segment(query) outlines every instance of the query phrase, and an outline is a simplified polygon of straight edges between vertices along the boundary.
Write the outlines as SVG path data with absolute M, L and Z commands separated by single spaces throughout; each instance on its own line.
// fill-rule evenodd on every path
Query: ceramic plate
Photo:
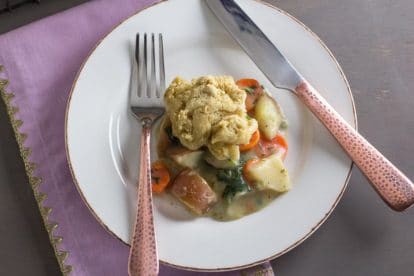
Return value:
M 156 236 L 161 262 L 183 268 L 198 270 L 226 270 L 249 266 L 277 257 L 299 244 L 320 226 L 337 204 L 346 186 L 350 174 L 351 162 L 331 136 L 294 96 L 288 92 L 274 88 L 248 57 L 232 39 L 201 0 L 171 0 L 154 5 L 129 18 L 117 27 L 101 41 L 85 62 L 74 84 L 67 111 L 66 130 L 68 158 L 76 185 L 87 205 L 102 225 L 125 243 L 129 243 L 136 205 L 136 186 L 140 132 L 139 125 L 128 111 L 128 94 L 130 86 L 131 64 L 135 33 L 140 32 L 164 33 L 167 85 L 177 74 L 187 79 L 207 74 L 232 76 L 236 79 L 246 77 L 257 79 L 266 86 L 283 108 L 289 122 L 289 152 L 286 162 L 293 184 L 292 190 L 281 196 L 261 211 L 231 222 L 218 222 L 208 218 L 194 218 L 179 204 L 174 204 L 170 198 L 155 198 L 155 216 Z M 319 38 L 301 23 L 283 11 L 260 2 L 249 0 L 239 0 L 239 4 L 295 66 L 351 125 L 356 126 L 356 118 L 351 92 L 342 71 L 333 56 Z

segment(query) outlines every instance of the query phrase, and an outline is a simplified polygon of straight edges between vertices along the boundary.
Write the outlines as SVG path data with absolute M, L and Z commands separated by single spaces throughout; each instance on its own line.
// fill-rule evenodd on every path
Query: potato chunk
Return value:
M 290 179 L 287 170 L 284 165 L 281 159 L 276 153 L 270 156 L 259 160 L 252 165 L 246 173 L 246 175 L 250 182 L 254 183 L 255 188 L 260 191 L 269 190 L 280 192 L 284 192 L 288 191 L 291 187 Z
M 235 161 L 230 159 L 224 160 L 220 160 L 216 159 L 209 151 L 204 154 L 204 159 L 207 163 L 216 168 L 221 169 L 226 169 L 235 167 L 240 164 L 238 160 Z
M 185 169 L 176 177 L 172 185 L 171 191 L 173 195 L 177 197 L 181 201 L 192 211 L 198 215 L 205 214 L 217 201 L 217 195 L 211 188 L 208 184 L 196 171 L 189 169 Z
M 184 168 L 189 168 L 193 169 L 198 167 L 203 157 L 204 152 L 200 150 L 198 151 L 192 151 L 180 146 L 176 146 L 169 149 L 168 149 L 167 153 L 169 157 L 173 160 L 179 165 Z
M 259 98 L 259 99 L 255 107 L 255 117 L 258 122 L 259 128 L 260 130 L 268 140 L 273 139 L 277 134 L 280 126 L 284 118 L 281 112 L 280 108 L 273 98 L 265 93 Z

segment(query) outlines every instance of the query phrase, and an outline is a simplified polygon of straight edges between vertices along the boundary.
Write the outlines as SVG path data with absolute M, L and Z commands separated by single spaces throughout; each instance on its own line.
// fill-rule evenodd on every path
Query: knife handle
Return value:
M 302 101 L 312 112 L 326 127 L 341 145 L 355 163 L 370 181 L 373 186 L 386 203 L 393 209 L 397 211 L 403 211 L 414 203 L 414 184 L 399 170 L 374 147 L 352 127 L 347 123 L 307 81 L 302 81 L 295 89 L 296 94 Z

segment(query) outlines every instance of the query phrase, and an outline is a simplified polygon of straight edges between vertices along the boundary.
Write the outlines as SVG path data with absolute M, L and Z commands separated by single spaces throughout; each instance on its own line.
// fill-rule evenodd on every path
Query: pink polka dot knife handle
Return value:
M 132 241 L 130 250 L 128 271 L 130 276 L 153 276 L 158 275 L 159 268 L 155 236 L 153 215 L 152 200 L 150 161 L 150 127 L 146 127 L 144 126 L 142 130 L 140 157 L 140 164 L 138 188 L 137 213 L 136 219 L 134 227 Z
M 317 118 L 322 122 L 341 145 L 355 163 L 371 182 L 373 186 L 389 206 L 394 210 L 401 211 L 407 208 L 414 203 L 414 186 L 412 182 L 363 137 L 344 120 L 308 82 L 303 81 L 294 89 L 297 95 L 310 109 Z

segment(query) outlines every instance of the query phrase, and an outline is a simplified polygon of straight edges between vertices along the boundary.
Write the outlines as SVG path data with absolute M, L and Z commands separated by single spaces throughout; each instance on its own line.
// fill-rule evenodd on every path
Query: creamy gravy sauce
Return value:
M 218 202 L 204 215 L 220 221 L 227 221 L 237 219 L 257 211 L 265 207 L 277 197 L 279 194 L 271 191 L 251 191 L 236 195 L 229 203 L 222 195 L 225 188 L 226 184 L 217 179 L 217 169 L 207 164 L 205 161 L 201 160 L 194 169 L 196 171 L 206 180 L 217 195 L 219 199 Z M 157 130 L 159 140 L 157 144 L 157 151 L 159 159 L 163 160 L 169 169 L 172 177 L 176 176 L 179 172 L 182 169 L 176 165 L 174 161 L 169 158 L 165 153 L 166 150 L 171 143 L 170 142 L 161 129 L 169 126 L 163 121 Z M 253 151 L 249 151 L 241 155 L 241 160 L 244 161 L 256 156 Z

